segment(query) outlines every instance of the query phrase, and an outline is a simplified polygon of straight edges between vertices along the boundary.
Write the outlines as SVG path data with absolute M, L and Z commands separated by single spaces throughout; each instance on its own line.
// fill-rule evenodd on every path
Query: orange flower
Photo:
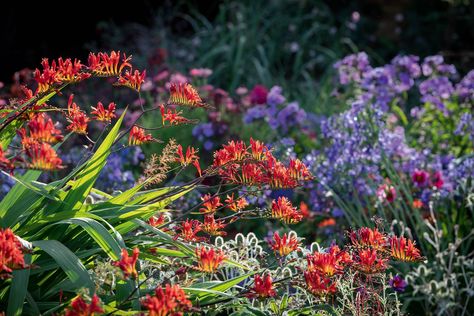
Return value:
M 116 105 L 114 102 L 110 102 L 107 108 L 108 109 L 104 108 L 104 105 L 100 102 L 98 102 L 96 107 L 92 107 L 93 111 L 90 113 L 95 115 L 94 119 L 100 121 L 105 122 L 109 122 L 116 117 L 115 113 Z
M 202 100 L 198 93 L 190 84 L 186 83 L 171 83 L 170 88 L 170 97 L 167 104 L 173 104 L 182 106 L 197 107 L 206 107 L 206 104 Z
M 417 199 L 413 200 L 413 208 L 418 209 L 422 208 L 423 207 L 423 203 L 420 199 Z
M 327 226 L 332 226 L 336 225 L 336 222 L 334 218 L 328 218 L 326 219 L 325 219 L 318 224 L 318 227 L 320 228 L 329 227 Z
M 351 256 L 345 251 L 341 251 L 337 245 L 334 245 L 329 248 L 328 252 L 316 252 L 307 256 L 308 270 L 311 271 L 316 271 L 324 275 L 329 277 L 341 273 L 346 265 L 352 262 Z
M 162 117 L 162 124 L 165 125 L 165 122 L 169 121 L 170 125 L 175 125 L 191 123 L 192 121 L 186 118 L 181 116 L 182 112 L 183 111 L 179 111 L 175 110 L 174 112 L 170 109 L 165 110 L 164 104 L 160 104 L 160 109 Z
M 367 227 L 363 227 L 355 231 L 349 232 L 349 236 L 353 245 L 358 248 L 363 248 L 370 247 L 376 250 L 380 250 L 385 249 L 388 243 L 386 235 L 380 232 L 379 232 L 377 228 L 372 229 Z
M 120 76 L 122 72 L 125 67 L 133 67 L 129 62 L 131 60 L 131 56 L 127 57 L 124 53 L 122 58 L 120 58 L 120 51 L 117 52 L 113 51 L 109 54 L 99 52 L 98 54 L 90 53 L 88 61 L 88 67 L 92 74 L 96 76 L 103 77 Z
M 39 94 L 49 92 L 52 86 L 60 82 L 58 76 L 55 62 L 54 61 L 50 67 L 49 61 L 47 58 L 43 58 L 41 63 L 43 70 L 36 69 L 33 74 L 34 79 L 38 85 L 35 94 Z
M 387 263 L 387 259 L 382 257 L 375 249 L 359 249 L 354 257 L 354 265 L 356 269 L 366 274 L 372 274 L 381 272 L 387 269 L 388 267 Z
M 96 312 L 101 315 L 105 312 L 100 306 L 100 301 L 98 296 L 94 295 L 91 300 L 91 303 L 89 304 L 80 296 L 78 296 L 71 301 L 71 306 L 66 310 L 65 316 L 94 316 Z
M 391 255 L 394 259 L 407 262 L 415 262 L 423 260 L 423 258 L 421 255 L 420 250 L 416 248 L 415 243 L 411 240 L 407 239 L 403 236 L 398 238 L 396 236 L 390 237 Z
M 138 259 L 139 253 L 140 252 L 138 248 L 134 248 L 132 256 L 130 257 L 127 250 L 123 247 L 120 260 L 113 263 L 113 265 L 119 267 L 122 271 L 124 275 L 125 280 L 126 279 L 130 276 L 135 279 L 138 278 L 138 273 L 136 269 L 136 263 Z
M 69 57 L 64 60 L 60 57 L 57 61 L 57 78 L 60 82 L 65 83 L 75 83 L 81 81 L 90 77 L 89 73 L 83 71 L 84 66 L 79 59 L 74 59 L 74 63 Z
M 254 277 L 254 285 L 250 291 L 246 296 L 250 298 L 257 298 L 261 299 L 270 297 L 274 297 L 276 295 L 276 291 L 274 289 L 273 282 L 271 276 L 268 274 L 264 275 L 263 278 L 259 275 L 257 273 Z
M 297 237 L 296 238 L 296 234 L 292 233 L 291 232 L 289 236 L 285 233 L 281 238 L 278 232 L 275 232 L 273 236 L 273 240 L 269 242 L 269 246 L 273 249 L 275 253 L 278 253 L 281 257 L 286 256 L 299 248 L 300 244 Z
M 211 214 L 209 215 L 205 215 L 204 220 L 204 222 L 202 226 L 202 230 L 212 236 L 225 236 L 227 233 L 221 230 L 226 227 L 226 225 L 222 220 L 218 220 L 216 221 L 214 216 L 215 215 Z
M 24 260 L 23 248 L 20 242 L 9 227 L 5 229 L 0 228 L 0 279 L 10 278 L 13 270 L 26 268 Z
M 224 205 L 220 202 L 220 197 L 218 196 L 211 197 L 211 194 L 207 194 L 200 198 L 203 201 L 202 206 L 199 211 L 204 214 L 208 213 L 212 213 L 216 212 L 219 207 Z
M 153 138 L 151 134 L 146 134 L 144 129 L 137 126 L 133 126 L 130 132 L 128 142 L 130 146 L 137 146 L 153 141 Z
M 50 171 L 63 168 L 62 161 L 58 156 L 55 150 L 47 143 L 36 143 L 29 146 L 26 150 L 26 155 L 30 158 L 31 162 L 27 166 L 32 169 L 43 170 Z
M 227 203 L 226 207 L 235 212 L 242 210 L 249 205 L 248 201 L 243 197 L 238 198 L 240 199 L 234 200 L 234 194 L 233 192 L 230 196 L 228 195 L 227 194 L 225 202 Z
M 133 72 L 127 70 L 124 74 L 119 76 L 117 83 L 114 85 L 120 86 L 124 86 L 132 89 L 138 92 L 140 91 L 141 86 L 145 79 L 146 74 L 146 70 L 145 70 L 141 73 L 137 70 L 136 70 L 132 73 Z
M 278 200 L 273 200 L 271 208 L 271 218 L 278 219 L 288 224 L 294 224 L 300 222 L 303 217 L 301 213 L 296 208 L 292 206 L 291 202 L 285 197 L 279 197 Z
M 222 250 L 214 250 L 213 248 L 201 247 L 197 247 L 195 251 L 197 257 L 198 265 L 195 269 L 208 273 L 215 273 L 222 262 L 226 257 Z
M 18 133 L 22 139 L 22 144 L 24 148 L 29 147 L 32 143 L 43 142 L 54 143 L 62 140 L 63 138 L 60 130 L 55 128 L 53 123 L 50 117 L 43 113 L 35 114 L 32 119 L 28 123 L 29 133 L 29 137 L 25 128 L 21 128 Z
M 144 308 L 148 311 L 147 315 L 152 316 L 164 316 L 168 315 L 172 316 L 181 316 L 185 312 L 191 309 L 192 305 L 191 301 L 187 297 L 184 291 L 177 285 L 170 285 L 168 283 L 164 289 L 160 287 L 155 289 L 155 296 L 151 296 L 147 294 L 145 299 L 142 304 Z
M 301 201 L 300 204 L 300 210 L 302 214 L 303 218 L 308 218 L 312 215 L 311 214 L 310 210 L 307 204 L 303 201 Z
M 185 156 L 183 153 L 183 149 L 181 145 L 178 145 L 177 152 L 178 157 L 176 160 L 178 163 L 179 161 L 182 166 L 186 166 L 192 163 L 196 160 L 199 160 L 199 156 L 196 155 L 197 151 L 197 150 L 193 149 L 195 148 L 188 145 Z
M 250 138 L 250 146 L 251 152 L 253 159 L 254 159 L 258 161 L 263 160 L 264 156 L 264 153 L 268 151 L 268 149 L 264 144 L 263 142 Z
M 197 220 L 193 220 L 187 219 L 186 221 L 182 222 L 180 226 L 177 229 L 179 232 L 176 234 L 175 239 L 179 237 L 183 238 L 185 241 L 190 242 L 198 242 L 204 239 L 205 238 L 199 237 L 198 238 L 197 233 L 202 230 L 202 224 Z
M 315 297 L 325 297 L 332 294 L 336 293 L 336 284 L 334 283 L 328 278 L 322 275 L 320 275 L 318 271 L 313 271 L 309 270 L 304 272 L 304 276 L 306 284 L 308 291 L 312 293 Z

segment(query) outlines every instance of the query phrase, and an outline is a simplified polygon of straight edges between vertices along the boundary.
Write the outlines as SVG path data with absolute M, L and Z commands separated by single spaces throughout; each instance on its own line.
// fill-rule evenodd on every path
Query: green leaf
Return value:
M 22 315 L 23 306 L 25 298 L 27 294 L 28 285 L 30 273 L 30 269 L 28 267 L 27 269 L 17 270 L 13 271 L 13 277 L 9 295 L 7 311 L 7 316 L 16 316 Z M 31 255 L 27 254 L 24 258 L 26 264 L 31 264 Z
M 94 154 L 89 160 L 84 168 L 77 175 L 76 179 L 64 201 L 64 203 L 74 210 L 79 210 L 82 206 L 85 199 L 91 190 L 96 180 L 107 161 L 107 159 L 111 151 L 111 148 L 117 136 L 126 111 L 125 110 L 107 136 Z
M 55 240 L 38 240 L 31 243 L 36 247 L 40 248 L 52 257 L 66 274 L 71 282 L 77 289 L 84 288 L 88 288 L 93 294 L 94 290 L 94 284 L 90 277 L 88 272 L 78 257 L 70 250 L 60 242 Z

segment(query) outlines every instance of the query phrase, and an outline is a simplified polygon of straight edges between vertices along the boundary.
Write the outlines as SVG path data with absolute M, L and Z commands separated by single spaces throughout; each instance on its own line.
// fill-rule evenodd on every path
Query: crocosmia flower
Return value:
M 59 158 L 56 152 L 50 144 L 46 143 L 35 143 L 27 148 L 26 153 L 30 161 L 27 165 L 28 168 L 33 169 L 49 171 L 55 170 L 63 168 L 61 158 Z
M 261 299 L 270 297 L 274 297 L 276 294 L 271 276 L 268 274 L 264 275 L 263 277 L 258 274 L 254 276 L 254 284 L 250 291 L 246 296 L 250 298 L 257 298 Z
M 121 258 L 120 260 L 113 263 L 113 264 L 121 269 L 123 273 L 125 279 L 126 279 L 131 276 L 134 279 L 138 277 L 138 273 L 136 269 L 136 263 L 138 259 L 139 253 L 140 252 L 138 248 L 134 248 L 132 256 L 130 257 L 127 250 L 126 249 L 122 249 Z
M 173 82 L 170 86 L 170 97 L 167 104 L 172 104 L 176 105 L 192 107 L 205 107 L 206 105 L 202 100 L 198 93 L 194 87 L 187 83 L 177 83 Z
M 421 261 L 423 258 L 421 255 L 420 250 L 416 247 L 414 242 L 404 237 L 398 237 L 394 236 L 390 239 L 391 255 L 394 259 L 402 261 L 413 262 Z
M 226 257 L 222 250 L 216 250 L 213 248 L 203 247 L 197 247 L 195 251 L 198 265 L 195 268 L 200 271 L 208 273 L 215 273 L 219 267 Z
M 297 210 L 286 197 L 280 197 L 276 200 L 272 200 L 271 211 L 271 218 L 278 219 L 288 224 L 293 224 L 297 223 L 301 221 L 303 217 L 300 211 Z
M 148 294 L 142 304 L 144 308 L 148 311 L 146 315 L 153 316 L 179 316 L 183 315 L 183 312 L 189 311 L 192 307 L 192 303 L 187 297 L 184 291 L 177 285 L 171 285 L 167 284 L 165 288 L 160 287 L 155 289 L 155 295 L 151 296 Z
M 80 296 L 78 296 L 71 301 L 71 305 L 67 309 L 65 316 L 87 316 L 102 315 L 105 311 L 101 308 L 100 303 L 100 298 L 95 294 L 92 298 L 90 303 L 88 303 Z
M 95 115 L 94 119 L 100 121 L 105 122 L 109 122 L 116 117 L 115 113 L 116 105 L 114 102 L 109 103 L 108 107 L 106 109 L 104 106 L 101 102 L 98 102 L 96 106 L 97 107 L 92 107 L 93 111 L 90 113 Z
M 285 233 L 281 238 L 278 232 L 274 232 L 273 239 L 269 242 L 269 246 L 273 249 L 275 253 L 277 253 L 281 256 L 286 256 L 292 252 L 298 249 L 300 245 L 299 241 L 294 232 L 288 235 Z
M 145 130 L 144 129 L 134 125 L 130 131 L 128 144 L 132 146 L 137 146 L 153 141 L 153 138 L 151 134 L 146 134 Z
M 10 228 L 2 229 L 0 227 L 0 278 L 7 278 L 12 277 L 10 273 L 14 270 L 18 269 L 22 269 L 26 267 L 24 260 L 23 248 L 20 242 L 14 234 Z

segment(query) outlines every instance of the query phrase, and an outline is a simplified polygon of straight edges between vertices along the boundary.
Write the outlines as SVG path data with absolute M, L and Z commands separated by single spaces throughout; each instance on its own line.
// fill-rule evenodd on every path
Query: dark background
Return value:
M 94 40 L 100 42 L 101 31 L 98 22 L 112 22 L 119 27 L 127 23 L 153 24 L 154 13 L 167 7 L 178 6 L 184 12 L 189 11 L 191 6 L 195 8 L 210 20 L 217 14 L 221 1 L 143 1 L 135 0 L 131 2 L 78 1 L 70 5 L 51 3 L 47 4 L 43 1 L 30 2 L 8 1 L 1 7 L 0 20 L 0 81 L 9 82 L 14 72 L 26 67 L 35 69 L 39 64 L 42 57 L 56 58 L 60 56 L 68 57 L 72 56 L 85 60 L 88 52 L 84 45 Z M 397 53 L 411 53 L 423 56 L 440 52 L 457 64 L 462 63 L 466 65 L 465 69 L 473 69 L 474 51 L 474 8 L 472 4 L 454 4 L 439 0 L 413 1 L 402 0 L 398 1 L 369 0 L 365 1 L 339 1 L 326 1 L 336 18 L 346 19 L 350 12 L 357 10 L 365 17 L 369 17 L 369 21 L 356 40 L 360 42 L 368 41 L 369 36 L 377 35 L 377 40 L 369 44 L 374 51 L 380 50 L 382 57 L 390 58 Z M 394 35 L 396 24 L 392 18 L 398 13 L 404 13 L 404 23 L 409 25 L 402 34 Z

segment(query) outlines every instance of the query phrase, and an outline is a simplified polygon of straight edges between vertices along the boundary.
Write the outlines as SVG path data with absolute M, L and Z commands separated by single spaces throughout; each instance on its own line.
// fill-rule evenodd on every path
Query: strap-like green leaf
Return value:
M 7 316 L 17 316 L 22 315 L 23 306 L 24 302 L 27 292 L 30 273 L 30 268 L 27 269 L 17 270 L 13 272 L 13 278 L 10 290 L 8 302 L 7 312 Z M 25 255 L 25 263 L 30 265 L 31 259 L 31 255 Z

